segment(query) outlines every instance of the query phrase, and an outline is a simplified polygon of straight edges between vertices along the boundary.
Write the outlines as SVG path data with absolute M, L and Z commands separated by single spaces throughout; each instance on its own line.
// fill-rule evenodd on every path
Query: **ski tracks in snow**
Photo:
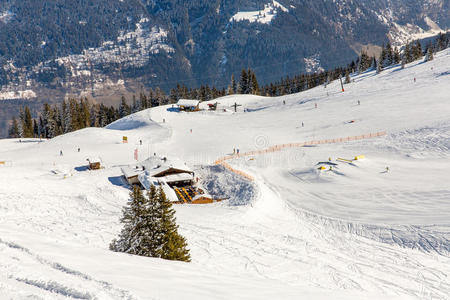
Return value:
M 92 299 L 135 299 L 128 291 L 115 287 L 109 283 L 104 281 L 98 280 L 84 273 L 74 270 L 56 262 L 54 262 L 35 253 L 29 249 L 17 244 L 0 238 L 0 251 L 2 259 L 2 263 L 0 266 L 2 281 L 8 283 L 12 287 L 18 287 L 13 290 L 1 289 L 0 296 L 5 292 L 7 297 L 17 298 L 20 297 L 35 297 L 39 299 L 55 298 Z

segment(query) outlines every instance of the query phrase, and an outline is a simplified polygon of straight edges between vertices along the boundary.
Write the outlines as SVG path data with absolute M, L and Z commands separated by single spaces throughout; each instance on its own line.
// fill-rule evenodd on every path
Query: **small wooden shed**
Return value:
M 101 159 L 96 157 L 91 157 L 87 159 L 88 163 L 88 168 L 91 170 L 96 170 L 101 169 Z

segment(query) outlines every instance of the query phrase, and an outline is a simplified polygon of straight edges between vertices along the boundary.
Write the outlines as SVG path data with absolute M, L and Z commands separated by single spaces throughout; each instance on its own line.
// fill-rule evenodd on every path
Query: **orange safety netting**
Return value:
M 215 162 L 216 165 L 221 165 L 232 172 L 241 176 L 251 181 L 254 181 L 254 177 L 242 171 L 235 169 L 225 162 L 225 161 L 237 158 L 275 152 L 280 151 L 284 149 L 289 148 L 301 147 L 309 145 L 327 144 L 336 143 L 366 139 L 378 137 L 386 135 L 386 131 L 381 131 L 383 132 L 372 133 L 358 136 L 354 136 L 334 139 L 316 140 L 309 141 L 301 143 L 297 143 L 283 144 L 272 146 L 266 149 L 251 151 L 243 153 L 233 155 L 229 155 L 218 159 Z

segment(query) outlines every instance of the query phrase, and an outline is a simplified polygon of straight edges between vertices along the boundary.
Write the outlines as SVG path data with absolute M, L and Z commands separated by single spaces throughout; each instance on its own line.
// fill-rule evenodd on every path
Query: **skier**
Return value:
M 140 140 L 140 145 L 142 145 L 142 140 Z
M 304 127 L 304 122 L 302 122 L 302 127 Z
M 358 105 L 360 105 L 360 100 L 357 101 Z
M 284 99 L 283 101 L 283 105 L 287 104 L 286 103 Z
M 414 76 L 414 82 L 416 82 L 416 78 Z
M 233 156 L 236 152 L 236 150 L 237 149 L 233 148 Z
M 318 107 L 316 102 L 315 104 L 315 108 L 317 108 Z
M 236 150 L 236 151 L 239 156 L 239 149 Z
M 63 156 L 63 153 L 61 149 L 60 152 L 60 156 Z
M 389 168 L 390 167 L 386 166 L 386 172 L 389 172 Z
M 80 148 L 76 149 L 79 151 L 77 152 L 80 152 Z

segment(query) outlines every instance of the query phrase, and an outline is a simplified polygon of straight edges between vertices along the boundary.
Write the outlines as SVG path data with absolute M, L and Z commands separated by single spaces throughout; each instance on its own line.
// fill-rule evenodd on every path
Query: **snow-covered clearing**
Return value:
M 263 24 L 270 24 L 273 18 L 275 18 L 279 11 L 286 12 L 290 11 L 282 5 L 278 1 L 272 0 L 274 1 L 264 4 L 264 8 L 260 10 L 252 11 L 242 11 L 238 12 L 230 18 L 230 22 L 234 21 L 239 22 L 246 20 L 252 23 L 257 22 Z
M 0 298 L 75 299 L 331 299 L 448 299 L 450 294 L 450 111 L 450 50 L 438 54 L 432 62 L 410 64 L 403 70 L 396 66 L 377 75 L 370 71 L 355 77 L 342 94 L 338 81 L 303 93 L 276 98 L 241 95 L 220 98 L 217 112 L 180 113 L 170 106 L 153 108 L 124 118 L 103 129 L 89 128 L 44 141 L 32 140 L 0 140 L 0 161 L 12 162 L 0 168 Z M 155 154 L 183 160 L 194 170 L 212 195 L 227 196 L 229 200 L 209 205 L 176 205 L 180 232 L 187 237 L 193 262 L 185 264 L 110 252 L 107 245 L 119 233 L 121 210 L 127 200 L 128 190 L 121 177 L 120 166 L 133 163 L 134 149 L 138 149 L 140 160 Z M 282 144 L 353 136 L 386 130 L 389 135 L 373 139 L 291 148 L 264 154 L 237 158 L 226 161 L 234 168 L 250 174 L 255 180 L 251 182 L 214 163 L 218 158 L 233 154 L 234 147 L 242 153 Z M 97 171 L 86 170 L 86 157 L 99 156 L 105 168 Z M 337 157 L 352 160 L 356 155 L 365 155 L 365 159 L 351 162 L 337 161 Z M 241 104 L 235 114 L 230 106 L 235 103 Z M 122 144 L 122 136 L 128 136 L 128 144 Z

